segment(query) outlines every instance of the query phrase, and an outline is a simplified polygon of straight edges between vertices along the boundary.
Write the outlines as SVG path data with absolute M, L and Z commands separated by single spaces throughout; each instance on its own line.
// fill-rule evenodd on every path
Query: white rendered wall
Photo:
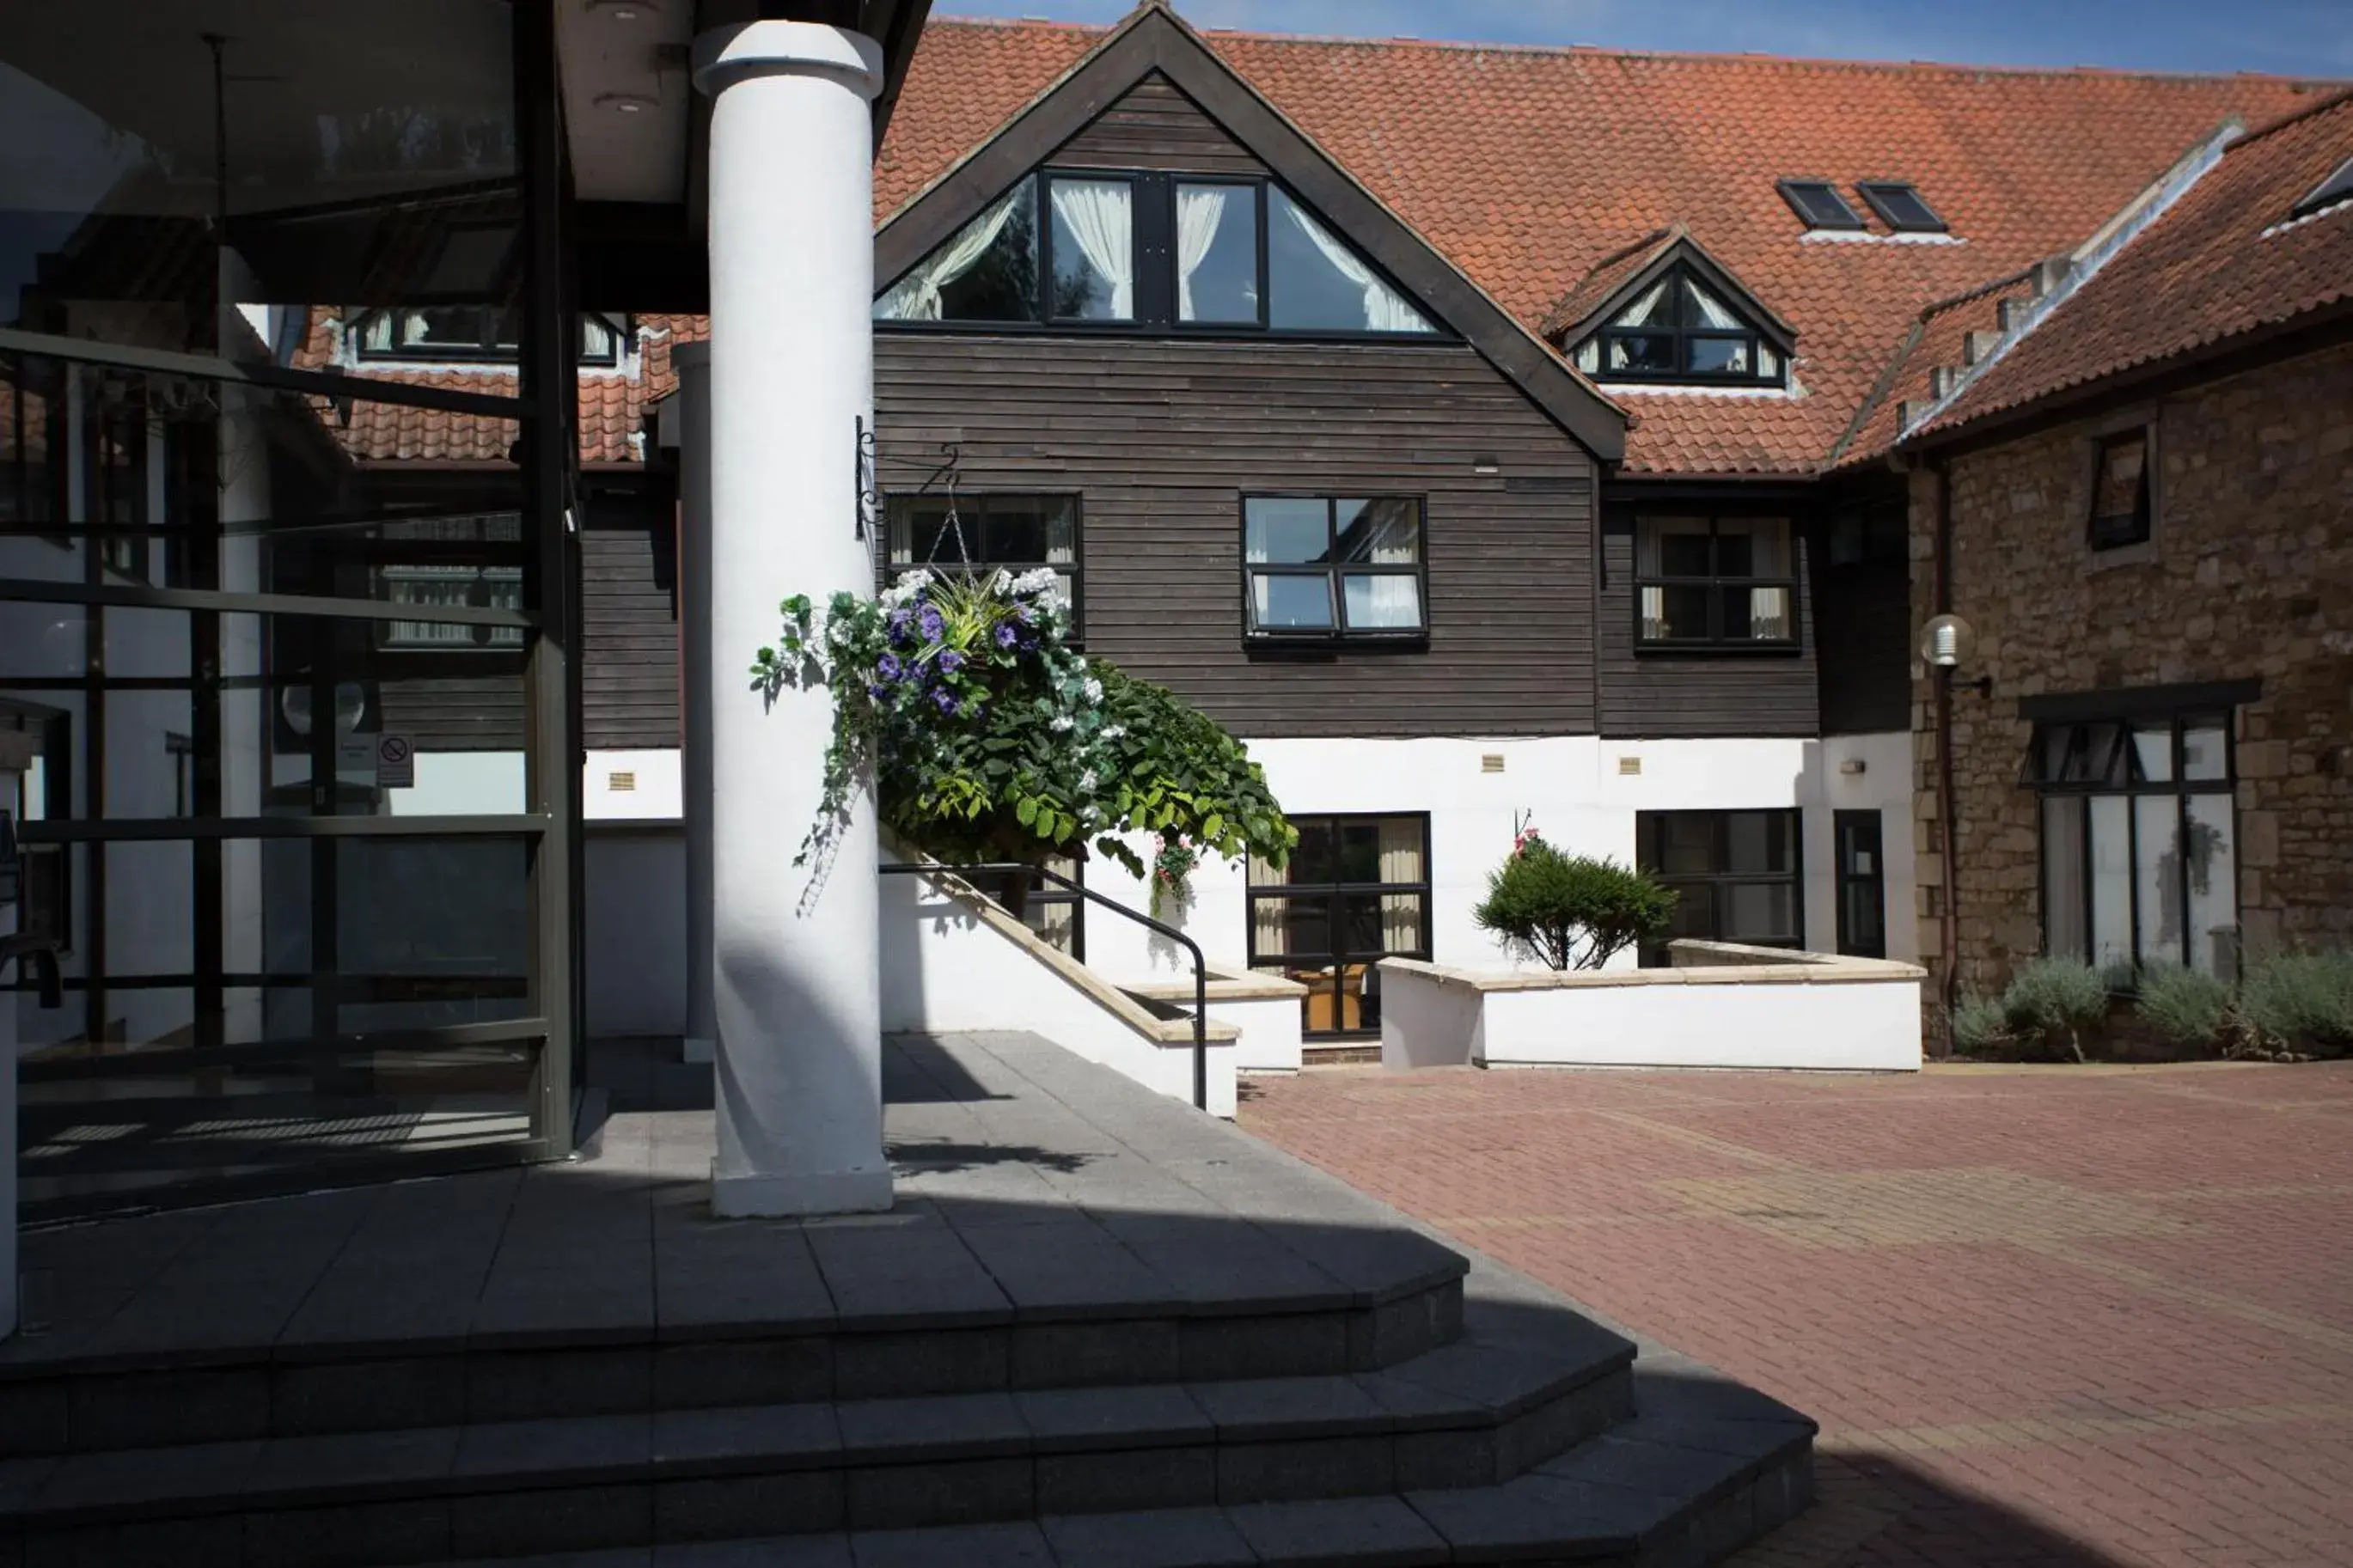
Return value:
M 1915 957 L 1907 734 L 1827 739 L 1603 740 L 1593 736 L 1500 740 L 1252 739 L 1248 743 L 1280 803 L 1293 814 L 1429 812 L 1431 817 L 1431 957 L 1438 963 L 1469 967 L 1508 966 L 1508 960 L 1470 918 L 1491 872 L 1510 850 L 1515 814 L 1531 813 L 1544 837 L 1564 849 L 1633 862 L 1639 810 L 1802 807 L 1806 945 L 1827 952 L 1836 944 L 1831 810 L 1882 809 L 1890 958 Z M 1214 962 L 1239 967 L 1248 961 L 1243 868 L 1211 858 L 1195 870 L 1189 908 L 1159 915 L 1191 934 Z M 1181 948 L 1096 911 L 1086 925 L 1089 966 L 1118 978 L 1167 977 L 1189 972 Z M 1088 886 L 1140 910 L 1147 909 L 1145 887 L 1100 856 L 1087 865 Z M 1863 774 L 1842 774 L 1837 765 L 1851 756 L 1865 761 Z M 1620 758 L 1639 760 L 1640 773 L 1620 773 Z M 1504 759 L 1502 773 L 1484 772 L 1489 755 Z
M 882 1028 L 889 1032 L 1028 1030 L 1171 1098 L 1193 1103 L 1193 1054 L 1190 1042 L 1172 1047 L 1146 1037 L 1083 987 L 916 877 L 895 876 L 882 879 L 880 915 Z M 1208 1110 L 1228 1119 L 1236 1113 L 1236 1046 L 1212 1041 L 1208 1049 Z M 1293 1022 L 1294 1048 L 1298 1004 L 1284 1000 Z
M 587 820 L 630 819 L 678 820 L 682 816 L 681 752 L 676 747 L 588 752 L 584 770 L 584 815 Z
M 1219 1000 L 1212 999 L 1207 1011 L 1211 1023 L 1233 1026 L 1240 1034 L 1234 1049 L 1236 1072 L 1297 1072 L 1303 1065 L 1303 1008 L 1297 996 Z

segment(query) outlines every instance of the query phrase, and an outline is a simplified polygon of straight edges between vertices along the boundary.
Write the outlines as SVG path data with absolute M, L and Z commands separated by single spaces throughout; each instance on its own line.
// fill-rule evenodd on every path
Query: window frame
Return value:
M 1833 180 L 1814 177 L 1790 176 L 1777 180 L 1777 191 L 1809 232 L 1861 232 L 1867 230 L 1867 224 Z M 1818 222 L 1805 208 L 1797 191 L 1818 187 L 1826 193 L 1846 215 L 1846 221 Z
M 1343 495 L 1335 490 L 1249 490 L 1240 491 L 1238 500 L 1238 552 L 1240 569 L 1241 621 L 1246 646 L 1324 646 L 1427 647 L 1431 617 L 1429 589 L 1429 509 L 1427 492 L 1394 491 Z M 1254 500 L 1317 500 L 1325 504 L 1327 556 L 1337 555 L 1336 502 L 1343 499 L 1375 502 L 1410 501 L 1416 509 L 1417 558 L 1411 567 L 1327 560 L 1324 564 L 1284 563 L 1252 563 L 1249 559 L 1250 503 Z M 1326 578 L 1332 593 L 1333 625 L 1324 628 L 1261 628 L 1256 625 L 1252 574 Z M 1351 629 L 1346 623 L 1345 576 L 1351 574 L 1416 577 L 1421 621 L 1417 627 Z
M 1832 849 L 1837 952 L 1841 954 L 1881 959 L 1888 957 L 1887 888 L 1884 812 L 1882 808 L 1840 809 L 1832 812 Z M 1877 909 L 1877 943 L 1864 945 L 1858 941 L 1850 918 L 1849 889 L 1863 886 L 1873 889 Z M 1873 869 L 1867 875 L 1850 870 L 1846 839 L 1849 828 L 1859 828 L 1868 823 Z
M 2043 954 L 2052 955 L 2053 907 L 2048 802 L 2056 799 L 2082 800 L 2082 928 L 2075 951 L 2095 965 L 2094 856 L 2088 802 L 2104 797 L 2175 799 L 2177 833 L 2187 842 L 2191 796 L 2222 796 L 2229 805 L 2233 879 L 2230 893 L 2234 931 L 2241 929 L 2237 863 L 2240 843 L 2236 787 L 2237 705 L 2223 703 L 2091 718 L 2033 720 L 2027 759 L 2019 782 L 2036 795 L 2038 921 Z M 2137 970 L 2149 962 L 2141 942 L 2140 813 L 2136 806 L 2126 811 L 2127 896 L 2124 917 L 2130 942 L 2130 963 Z M 2115 730 L 2105 758 L 2084 778 L 2043 777 L 2048 752 L 2044 739 L 2052 731 L 2071 731 L 2065 760 L 2085 755 L 2094 731 L 2105 725 Z M 2161 721 L 2169 727 L 2168 779 L 2143 778 L 2132 740 L 2135 729 Z M 2186 735 L 2193 728 L 2220 730 L 2224 743 L 2220 778 L 2188 778 Z M 2191 967 L 2195 937 L 2189 923 L 2191 860 L 2180 856 L 2179 895 L 2183 912 L 2181 951 L 2158 958 Z
M 991 204 L 1024 184 L 1029 185 L 1037 219 L 1037 317 L 1030 321 L 934 320 L 871 317 L 877 332 L 1082 335 L 1302 341 L 1447 347 L 1461 345 L 1461 337 L 1334 222 L 1273 176 L 1049 163 L 1036 166 L 990 197 Z M 1409 301 L 1430 327 L 1426 332 L 1281 327 L 1271 324 L 1268 191 L 1277 186 L 1337 238 L 1385 284 Z M 1132 256 L 1135 271 L 1134 316 L 1115 322 L 1050 315 L 1052 259 L 1050 197 L 1044 183 L 1056 178 L 1125 181 L 1131 184 Z M 1259 310 L 1257 321 L 1180 322 L 1175 254 L 1177 194 L 1179 184 L 1249 185 L 1255 188 Z M 960 226 L 887 281 L 879 280 L 871 303 L 877 305 L 962 229 Z
M 1668 326 L 1615 327 L 1608 316 L 1569 352 L 1574 363 L 1588 344 L 1595 346 L 1595 369 L 1579 371 L 1602 384 L 1637 383 L 1702 387 L 1786 388 L 1790 353 L 1755 323 L 1736 292 L 1706 277 L 1686 262 L 1679 261 L 1621 292 L 1610 309 L 1618 313 L 1662 280 L 1667 283 L 1678 321 Z M 1667 338 L 1674 346 L 1674 367 L 1667 370 L 1613 369 L 1608 362 L 1612 341 L 1632 338 Z M 1704 288 L 1717 297 L 1744 323 L 1736 329 L 1688 324 L 1680 319 L 1686 310 L 1684 284 Z M 1690 346 L 1696 342 L 1746 342 L 1750 369 L 1743 373 L 1692 369 Z M 1769 373 L 1762 368 L 1762 354 L 1772 353 L 1776 366 Z
M 1250 858 L 1243 860 L 1246 966 L 1255 971 L 1279 967 L 1288 973 L 1293 956 L 1322 960 L 1332 971 L 1335 1022 L 1338 1021 L 1340 975 L 1352 960 L 1369 956 L 1368 970 L 1376 968 L 1381 957 L 1398 956 L 1432 963 L 1434 930 L 1434 869 L 1431 853 L 1431 812 L 1419 811 L 1289 814 L 1292 824 L 1328 824 L 1336 837 L 1341 825 L 1410 821 L 1419 826 L 1422 879 L 1414 883 L 1354 882 L 1261 884 L 1250 880 Z M 1361 955 L 1336 942 L 1345 925 L 1340 914 L 1345 899 L 1414 893 L 1421 898 L 1421 946 L 1411 952 Z M 1335 939 L 1331 951 L 1321 954 L 1260 953 L 1256 909 L 1264 899 L 1290 900 L 1303 896 L 1327 900 L 1327 927 Z M 1301 1001 L 1302 1040 L 1326 1041 L 1377 1037 L 1378 1028 L 1311 1030 L 1306 1024 L 1315 987 Z
M 1703 888 L 1708 892 L 1711 936 L 1700 939 L 1794 951 L 1806 949 L 1805 817 L 1802 807 L 1794 805 L 1636 811 L 1636 864 L 1662 886 L 1677 891 L 1679 903 L 1686 888 Z M 1662 857 L 1656 852 L 1656 837 L 1668 818 L 1704 818 L 1711 824 L 1711 862 L 1720 867 L 1729 863 L 1729 824 L 1732 817 L 1753 815 L 1780 816 L 1788 819 L 1789 867 L 1787 872 L 1757 873 L 1716 870 L 1704 873 L 1668 873 L 1661 868 Z M 1796 929 L 1788 938 L 1729 937 L 1722 934 L 1721 906 L 1715 896 L 1719 888 L 1758 884 L 1788 885 Z M 1646 969 L 1671 965 L 1670 939 L 1641 947 L 1638 963 Z
M 2139 419 L 2095 431 L 2089 438 L 2084 531 L 2086 546 L 2096 555 L 2153 543 L 2157 530 L 2158 490 L 2158 452 L 2156 421 Z M 2130 513 L 2102 513 L 2097 510 L 2107 455 L 2111 448 L 2130 442 L 2139 442 L 2143 453 L 2135 510 Z M 2121 519 L 2132 527 L 2128 533 L 2113 526 Z
M 2338 163 L 2292 208 L 2291 220 L 2316 216 L 2353 202 L 2353 157 L 2348 157 Z
M 883 586 L 903 571 L 944 569 L 973 576 L 1000 569 L 1016 574 L 1042 568 L 1069 575 L 1071 582 L 1069 614 L 1071 644 L 1083 647 L 1086 602 L 1084 496 L 1082 490 L 1008 489 L 981 489 L 947 496 L 938 492 L 887 491 L 882 498 L 881 556 Z M 1049 562 L 1016 563 L 987 559 L 961 563 L 943 563 L 912 560 L 913 533 L 910 530 L 910 561 L 903 564 L 893 559 L 894 506 L 934 500 L 952 502 L 961 513 L 967 502 L 977 508 L 976 524 L 985 531 L 990 500 L 1014 497 L 1036 500 L 1068 501 L 1071 519 L 1071 561 L 1065 565 Z
M 1905 179 L 1858 180 L 1855 189 L 1877 217 L 1892 233 L 1949 233 L 1949 225 L 1913 183 Z M 1888 194 L 1900 193 L 1917 204 L 1929 219 L 1926 224 L 1902 221 L 1891 210 L 1887 203 Z
M 1802 534 L 1795 518 L 1785 513 L 1755 514 L 1694 510 L 1636 514 L 1632 521 L 1632 567 L 1630 573 L 1633 647 L 1637 654 L 1691 654 L 1796 655 L 1803 652 L 1801 587 L 1803 575 Z M 1790 568 L 1788 576 L 1727 576 L 1713 574 L 1704 577 L 1673 574 L 1643 574 L 1641 540 L 1644 525 L 1660 521 L 1708 521 L 1711 563 L 1715 563 L 1721 522 L 1779 521 L 1785 527 Z M 1721 613 L 1721 590 L 1735 587 L 1780 587 L 1788 594 L 1788 637 L 1783 638 L 1728 637 L 1714 629 L 1708 637 L 1652 638 L 1645 634 L 1642 599 L 1645 588 L 1696 587 L 1709 589 L 1710 624 L 1713 629 Z
M 513 308 L 494 304 L 459 304 L 389 306 L 369 310 L 353 322 L 349 331 L 353 355 L 361 362 L 374 363 L 454 363 L 512 364 L 518 363 L 518 349 L 495 342 L 495 324 L 501 313 Z M 368 332 L 377 320 L 395 319 L 428 310 L 472 310 L 479 317 L 478 342 L 470 348 L 441 343 L 408 348 L 377 349 L 367 344 Z M 626 321 L 599 311 L 582 311 L 575 318 L 575 364 L 592 369 L 615 369 L 620 364 L 628 334 Z M 587 353 L 585 323 L 593 315 L 613 340 L 610 352 L 592 358 Z

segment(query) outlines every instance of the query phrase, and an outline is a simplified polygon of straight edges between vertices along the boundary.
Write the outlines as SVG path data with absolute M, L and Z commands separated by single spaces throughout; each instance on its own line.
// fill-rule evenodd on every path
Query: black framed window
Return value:
M 1876 810 L 1841 810 L 1834 813 L 1833 828 L 1836 865 L 1838 951 L 1841 953 L 1873 958 L 1886 958 L 1885 886 L 1882 813 Z
M 2088 524 L 2089 542 L 2095 551 L 2145 542 L 2152 537 L 2151 437 L 2147 426 L 2101 436 L 2094 443 Z
M 2024 776 L 2040 798 L 2044 942 L 2048 954 L 2083 959 L 2105 969 L 2164 961 L 2230 976 L 2239 962 L 2232 715 L 2227 709 L 2153 717 L 2040 723 L 2033 732 Z
M 1797 645 L 1797 563 L 1791 523 L 1785 518 L 1665 516 L 1638 518 L 1634 542 L 1638 647 L 1794 649 Z
M 1641 289 L 1577 349 L 1574 358 L 1578 368 L 1600 380 L 1779 385 L 1784 380 L 1785 360 L 1776 345 L 1730 305 L 1720 292 L 1685 268 L 1678 265 Z
M 1944 233 L 1947 226 L 1912 184 L 1899 181 L 1860 181 L 1856 188 L 1872 209 L 1893 232 Z
M 1365 640 L 1412 639 L 1426 636 L 1423 510 L 1419 497 L 1347 498 L 1286 495 L 1251 495 L 1242 498 L 1245 624 L 1252 637 Z
M 1672 961 L 1665 942 L 1680 938 L 1727 942 L 1758 946 L 1797 948 L 1804 945 L 1799 813 L 1796 808 L 1641 812 L 1637 814 L 1638 860 L 1641 868 L 1679 895 L 1666 938 L 1641 950 L 1644 966 L 1664 966 Z
M 1303 1035 L 1312 1038 L 1377 1034 L 1380 1023 L 1379 959 L 1390 956 L 1430 959 L 1430 871 L 1428 814 L 1291 816 L 1301 837 L 1286 868 L 1278 869 L 1253 856 L 1248 865 L 1249 956 L 1253 969 L 1282 974 L 1310 988 L 1303 1005 Z
M 873 315 L 880 323 L 1103 328 L 1113 331 L 1249 332 L 1355 337 L 1438 336 L 1440 331 L 1376 267 L 1274 182 L 1127 170 L 1047 169 L 1022 180 L 876 298 Z
M 1783 179 L 1778 183 L 1778 192 L 1809 229 L 1861 230 L 1866 226 L 1831 181 L 1811 179 Z
M 890 566 L 892 574 L 920 566 L 937 571 L 978 574 L 1001 568 L 1017 575 L 1043 568 L 1055 573 L 1075 631 L 1083 631 L 1083 582 L 1080 498 L 1073 494 L 987 492 L 951 498 L 938 495 L 892 496 L 886 502 Z
M 512 362 L 520 351 L 522 314 L 518 310 L 481 304 L 381 310 L 367 316 L 357 331 L 357 351 L 363 360 Z M 583 315 L 578 321 L 577 363 L 591 366 L 611 366 L 618 363 L 622 329 L 616 321 L 596 315 Z

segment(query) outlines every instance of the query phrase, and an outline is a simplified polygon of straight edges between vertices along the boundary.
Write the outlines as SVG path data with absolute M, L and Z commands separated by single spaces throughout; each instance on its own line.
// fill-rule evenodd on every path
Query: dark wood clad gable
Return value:
M 679 639 L 672 563 L 657 556 L 673 548 L 668 529 L 644 526 L 592 527 L 581 532 L 583 744 L 592 750 L 676 747 L 681 742 Z
M 1111 169 L 1131 168 L 1240 175 L 1263 175 L 1266 166 L 1164 75 L 1155 71 L 1134 86 L 1047 160 L 1055 164 Z
M 1530 735 L 1593 730 L 1592 545 L 1593 459 L 1489 363 L 1469 347 L 1256 342 L 1026 338 L 883 333 L 876 340 L 880 478 L 885 491 L 909 491 L 934 472 L 943 442 L 960 443 L 964 490 L 1039 490 L 1081 494 L 1089 651 L 1171 688 L 1244 736 Z M 1426 651 L 1367 650 L 1317 657 L 1253 653 L 1243 643 L 1240 497 L 1260 490 L 1421 495 L 1426 503 L 1430 637 Z
M 1908 561 L 1892 560 L 1838 566 L 1818 565 L 1813 573 L 1820 645 L 1821 731 L 1825 735 L 1907 731 L 1911 726 L 1911 621 Z
M 1819 733 L 1816 628 L 1802 527 L 1798 531 L 1799 652 L 1636 653 L 1633 515 L 1612 504 L 1601 534 L 1601 574 L 1593 602 L 1599 666 L 1599 727 L 1605 737 L 1662 738 L 1810 736 Z M 1656 510 L 1686 513 L 1709 510 L 1705 502 L 1661 505 Z M 1803 514 L 1794 502 L 1785 511 L 1795 521 Z

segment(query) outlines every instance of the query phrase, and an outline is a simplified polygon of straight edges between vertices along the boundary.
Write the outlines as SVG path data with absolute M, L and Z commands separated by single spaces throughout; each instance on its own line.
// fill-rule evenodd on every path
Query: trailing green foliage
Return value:
M 2218 1042 L 2231 1016 L 2233 999 L 2229 984 L 2214 975 L 2176 963 L 2163 963 L 2144 966 L 2137 974 L 2135 1010 L 2161 1037 L 2179 1046 L 2211 1046 Z
M 1974 1056 L 1993 1054 L 2010 1041 L 2007 1015 L 2000 1000 L 1972 996 L 1963 998 L 1951 1016 L 1950 1025 L 1954 1043 L 1960 1051 Z
M 1503 866 L 1490 874 L 1486 896 L 1472 912 L 1476 924 L 1498 936 L 1508 949 L 1535 957 L 1555 970 L 1599 968 L 1619 952 L 1663 934 L 1671 921 L 1677 895 L 1643 873 L 1610 860 L 1565 855 L 1531 832 L 1524 834 Z
M 2079 960 L 2048 957 L 2034 959 L 2017 970 L 2000 1005 L 2012 1033 L 2038 1036 L 2054 1047 L 2063 1041 L 2079 1062 L 2087 1059 L 2081 1045 L 2081 1031 L 2105 1018 L 2109 1000 L 2107 983 L 2099 971 Z
M 2353 1047 L 2353 952 L 2335 952 L 2321 953 L 2275 953 L 2259 960 L 2250 968 L 2241 986 L 2239 1008 L 2252 1026 L 2268 1039 L 2293 1049 L 2338 1052 Z
M 796 861 L 819 855 L 843 825 L 860 781 L 873 780 L 881 820 L 912 844 L 945 860 L 1041 860 L 1057 852 L 1085 855 L 1088 844 L 1142 876 L 1142 859 L 1115 835 L 1153 831 L 1233 858 L 1248 852 L 1282 866 L 1297 838 L 1242 744 L 1171 694 L 1076 652 L 1053 573 L 935 577 L 926 570 L 908 573 L 875 601 L 837 594 L 821 616 L 805 595 L 784 600 L 780 644 L 760 649 L 749 671 L 754 688 L 772 696 L 783 687 L 828 687 L 835 709 L 819 811 Z

